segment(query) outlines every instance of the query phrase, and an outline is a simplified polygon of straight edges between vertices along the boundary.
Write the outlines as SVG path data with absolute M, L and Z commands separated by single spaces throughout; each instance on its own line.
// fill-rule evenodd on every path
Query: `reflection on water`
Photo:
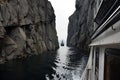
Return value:
M 0 80 L 79 80 L 79 79 L 84 68 L 87 61 L 87 57 L 83 54 L 85 53 L 74 48 L 62 47 L 60 49 L 55 52 L 45 53 L 41 55 L 37 56 L 33 56 L 25 59 L 19 60 L 10 61 L 4 64 L 0 65 Z

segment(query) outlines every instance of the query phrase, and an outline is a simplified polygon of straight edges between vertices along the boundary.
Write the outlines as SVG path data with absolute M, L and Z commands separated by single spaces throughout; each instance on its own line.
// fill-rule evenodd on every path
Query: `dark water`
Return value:
M 34 56 L 24 59 L 20 60 L 16 60 L 10 61 L 4 64 L 1 64 L 0 67 L 0 80 L 79 80 L 82 72 L 84 68 L 87 61 L 87 57 L 83 54 L 85 53 L 74 48 L 62 47 L 58 50 L 53 52 L 48 53 L 44 53 L 44 54 L 38 56 Z

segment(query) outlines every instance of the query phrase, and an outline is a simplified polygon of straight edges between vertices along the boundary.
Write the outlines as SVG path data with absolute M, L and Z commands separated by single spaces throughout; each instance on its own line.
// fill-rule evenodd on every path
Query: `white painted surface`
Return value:
M 115 46 L 120 48 L 120 21 L 117 22 L 117 23 L 112 26 L 107 30 L 104 32 L 99 36 L 95 39 L 94 39 L 90 45 L 91 46 L 108 46 L 113 45 L 110 47 L 114 47 Z M 112 30 L 112 28 L 113 28 L 113 29 Z M 114 29 L 116 30 L 113 30 Z M 117 45 L 116 46 L 116 44 L 117 44 Z
M 105 48 L 100 48 L 99 61 L 99 80 L 104 80 L 104 66 L 105 56 L 104 51 L 105 53 Z

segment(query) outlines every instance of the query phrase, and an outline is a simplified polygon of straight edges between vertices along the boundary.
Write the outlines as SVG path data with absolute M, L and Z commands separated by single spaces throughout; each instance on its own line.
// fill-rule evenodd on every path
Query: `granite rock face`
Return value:
M 67 43 L 68 46 L 72 46 L 77 47 L 81 49 L 88 50 L 88 45 L 90 42 L 90 37 L 93 31 L 94 25 L 94 18 L 93 20 L 94 16 L 94 8 L 93 10 L 94 4 L 94 0 L 76 0 L 76 10 L 69 18 L 68 32 Z
M 13 59 L 19 58 L 30 55 L 40 54 L 46 51 L 53 50 L 57 49 L 59 47 L 57 35 L 55 27 L 55 16 L 53 8 L 51 4 L 48 0 L 0 0 L 0 61 L 8 60 Z

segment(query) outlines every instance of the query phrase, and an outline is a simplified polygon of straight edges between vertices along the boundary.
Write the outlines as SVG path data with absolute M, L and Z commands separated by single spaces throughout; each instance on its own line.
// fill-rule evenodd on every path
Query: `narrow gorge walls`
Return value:
M 91 40 L 90 41 L 90 37 L 93 31 L 94 25 L 94 0 L 76 0 L 76 10 L 69 18 L 68 32 L 67 43 L 68 46 L 72 46 L 77 47 L 81 49 L 88 50 L 88 44 L 89 44 Z
M 55 16 L 53 8 L 48 0 L 0 0 L 0 62 L 11 59 L 22 57 L 29 55 L 41 54 L 42 53 L 46 51 L 53 50 L 57 49 L 59 47 L 58 43 L 58 39 L 55 27 Z

